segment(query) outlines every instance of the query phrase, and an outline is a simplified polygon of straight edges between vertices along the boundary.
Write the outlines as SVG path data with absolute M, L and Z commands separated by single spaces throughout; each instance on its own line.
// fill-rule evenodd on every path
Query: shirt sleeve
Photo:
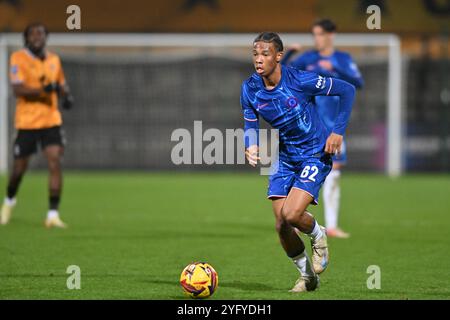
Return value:
M 241 94 L 240 101 L 242 109 L 244 121 L 244 137 L 245 149 L 252 145 L 259 145 L 259 117 L 256 111 L 249 102 L 246 85 L 244 83 L 241 88 Z
M 11 84 L 19 84 L 24 82 L 25 80 L 25 76 L 23 64 L 21 60 L 14 53 L 11 57 L 10 62 L 10 80 Z
M 344 134 L 349 122 L 355 95 L 355 87 L 351 84 L 345 81 L 335 78 L 325 77 L 309 72 L 305 72 L 300 85 L 301 89 L 306 93 L 312 96 L 322 95 L 339 96 L 340 98 L 340 102 L 338 114 L 335 121 L 333 132 L 344 136 Z
M 308 95 L 312 96 L 321 95 L 329 95 L 333 86 L 333 78 L 329 77 L 325 77 L 315 73 L 311 72 L 303 71 L 300 77 L 299 87 Z

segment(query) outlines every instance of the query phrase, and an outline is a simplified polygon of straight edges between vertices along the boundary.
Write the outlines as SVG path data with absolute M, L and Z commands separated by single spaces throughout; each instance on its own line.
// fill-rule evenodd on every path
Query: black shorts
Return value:
M 64 147 L 66 143 L 65 138 L 64 132 L 61 126 L 56 126 L 51 128 L 41 129 L 26 130 L 20 129 L 18 130 L 16 139 L 15 140 L 13 148 L 13 153 L 15 158 L 25 157 L 37 152 L 39 145 L 42 151 L 45 148 L 50 145 L 59 145 Z

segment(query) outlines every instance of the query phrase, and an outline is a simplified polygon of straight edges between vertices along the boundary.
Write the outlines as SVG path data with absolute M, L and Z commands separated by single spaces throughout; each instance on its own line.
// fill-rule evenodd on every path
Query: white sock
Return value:
M 325 180 L 324 186 L 323 193 L 325 217 L 325 225 L 328 230 L 328 228 L 332 229 L 337 228 L 338 223 L 338 219 L 340 198 L 340 187 L 339 183 L 341 172 L 340 174 L 340 170 L 332 170 Z
M 56 210 L 49 210 L 47 214 L 47 218 L 50 219 L 55 218 L 53 217 L 58 217 L 59 215 L 58 211 Z
M 319 239 L 323 236 L 323 234 L 322 230 L 321 230 L 319 225 L 315 219 L 314 222 L 314 227 L 311 233 L 310 233 L 307 235 L 315 241 Z
M 6 205 L 10 206 L 14 206 L 16 203 L 16 198 L 11 198 L 5 197 L 4 202 Z
M 293 258 L 292 259 L 295 265 L 302 276 L 310 277 L 314 277 L 314 272 L 312 268 L 311 263 L 308 256 L 307 257 L 306 249 L 304 252 L 297 256 Z

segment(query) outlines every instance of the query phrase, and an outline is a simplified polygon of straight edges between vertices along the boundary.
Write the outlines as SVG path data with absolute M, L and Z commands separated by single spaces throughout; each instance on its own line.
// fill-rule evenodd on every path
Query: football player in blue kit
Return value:
M 315 50 L 310 50 L 293 59 L 289 60 L 297 50 L 298 52 L 299 45 L 293 45 L 292 49 L 286 51 L 281 63 L 288 64 L 292 67 L 302 70 L 314 72 L 322 76 L 338 78 L 346 81 L 352 84 L 358 89 L 362 87 L 364 83 L 360 73 L 350 54 L 334 49 L 334 42 L 336 26 L 330 19 L 322 19 L 314 23 L 312 27 L 312 32 L 315 44 Z M 340 199 L 340 182 L 341 170 L 347 160 L 346 150 L 344 141 L 342 148 L 337 154 L 333 156 L 333 166 L 332 170 L 324 182 L 323 193 L 326 232 L 328 237 L 344 238 L 348 238 L 350 235 L 338 226 L 338 222 Z M 320 116 L 329 131 L 333 129 L 340 105 L 339 100 L 339 96 L 319 96 L 315 98 L 315 103 Z
M 288 257 L 292 259 L 300 274 L 299 278 L 291 291 L 302 292 L 315 290 L 319 284 L 319 274 L 325 270 L 329 261 L 326 232 L 306 210 L 310 204 L 317 204 L 320 188 L 332 167 L 332 157 L 341 147 L 345 131 L 349 121 L 355 94 L 355 87 L 345 81 L 281 65 L 283 54 L 283 44 L 279 36 L 272 32 L 265 32 L 258 35 L 253 43 L 253 63 L 256 72 L 243 82 L 241 89 L 241 103 L 244 119 L 246 158 L 253 167 L 258 163 L 258 134 L 259 124 L 260 116 L 274 128 L 279 130 L 279 153 L 277 163 L 273 164 L 277 170 L 269 177 L 268 197 L 272 202 L 272 206 L 276 221 L 276 228 L 282 246 Z M 320 117 L 313 99 L 318 96 L 339 96 L 339 110 L 332 130 L 328 131 Z M 310 237 L 312 249 L 312 264 L 307 255 L 303 241 L 296 233 L 296 229 Z

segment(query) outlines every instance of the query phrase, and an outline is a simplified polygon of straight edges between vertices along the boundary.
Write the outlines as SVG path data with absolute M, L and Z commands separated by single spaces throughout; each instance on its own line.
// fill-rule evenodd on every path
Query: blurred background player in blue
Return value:
M 335 49 L 334 44 L 336 26 L 330 19 L 322 19 L 314 23 L 312 27 L 312 32 L 315 44 L 315 49 L 307 51 L 297 57 L 291 59 L 301 48 L 300 44 L 295 44 L 288 50 L 282 60 L 282 64 L 287 64 L 295 68 L 302 70 L 311 71 L 326 77 L 332 77 L 344 80 L 352 84 L 358 89 L 362 88 L 364 81 L 357 67 L 350 54 Z M 347 238 L 351 235 L 341 229 L 338 224 L 339 209 L 340 203 L 340 180 L 341 170 L 347 160 L 345 140 L 341 149 L 333 158 L 333 167 L 324 184 L 323 191 L 326 230 L 329 237 L 343 238 Z M 334 126 L 339 107 L 339 96 L 315 96 L 315 102 L 322 120 L 327 128 L 330 132 Z

